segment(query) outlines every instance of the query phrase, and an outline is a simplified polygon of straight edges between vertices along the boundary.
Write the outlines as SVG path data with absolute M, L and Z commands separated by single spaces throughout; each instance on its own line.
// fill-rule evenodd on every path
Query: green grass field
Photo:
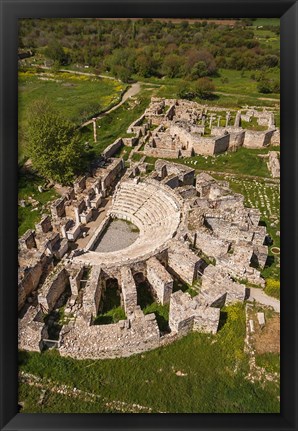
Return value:
M 251 76 L 260 72 L 258 71 L 243 71 L 224 69 L 219 69 L 218 76 L 212 77 L 215 87 L 215 91 L 216 97 L 207 101 L 203 101 L 198 99 L 196 101 L 200 103 L 207 104 L 211 106 L 219 106 L 235 108 L 240 108 L 246 105 L 255 106 L 263 106 L 274 107 L 279 105 L 279 94 L 263 94 L 259 92 L 257 88 L 258 82 L 252 79 Z M 165 77 L 161 78 L 152 77 L 148 78 L 140 78 L 137 75 L 133 78 L 158 86 L 156 96 L 168 98 L 178 98 L 179 87 L 184 81 L 179 78 L 169 78 Z M 266 72 L 266 76 L 279 80 L 279 69 L 275 68 Z
M 258 82 L 252 79 L 251 76 L 257 72 L 249 71 L 241 71 L 235 70 L 219 69 L 218 77 L 213 78 L 214 83 L 217 91 L 227 93 L 234 93 L 240 95 L 245 95 L 251 98 L 255 97 L 276 98 L 277 102 L 279 101 L 279 94 L 273 94 L 275 93 L 265 95 L 260 93 L 257 88 Z M 267 77 L 279 79 L 279 69 L 276 68 L 265 74 L 269 76 Z
M 225 172 L 235 174 L 262 177 L 270 177 L 265 159 L 258 156 L 260 154 L 266 154 L 270 149 L 270 147 L 254 150 L 241 147 L 235 152 L 224 153 L 214 156 L 197 156 L 180 159 L 167 159 L 170 161 L 182 163 L 199 171 L 204 170 L 216 172 Z M 146 162 L 154 164 L 157 159 L 152 157 L 146 157 Z M 133 160 L 139 158 L 139 154 L 135 154 L 132 156 Z
M 19 385 L 19 396 L 20 400 L 25 400 L 24 407 L 21 413 L 29 413 L 33 412 L 44 413 L 53 413 L 51 412 L 60 413 L 98 413 L 99 411 L 103 413 L 118 413 L 114 409 L 106 406 L 106 402 L 98 398 L 94 399 L 87 398 L 86 400 L 81 398 L 74 398 L 68 395 L 52 392 L 47 389 L 45 396 L 44 401 L 41 405 L 40 400 L 41 392 L 40 388 L 28 385 L 28 384 L 21 382 Z
M 255 26 L 280 26 L 280 19 L 278 18 L 255 18 L 252 25 Z
M 75 360 L 71 358 L 63 358 L 55 351 L 49 351 L 42 354 L 25 352 L 20 352 L 19 357 L 20 370 L 34 374 L 45 379 L 49 378 L 57 384 L 63 384 L 99 395 L 110 401 L 118 400 L 128 403 L 136 403 L 152 408 L 152 412 L 219 413 L 262 413 L 279 411 L 278 390 L 277 386 L 271 382 L 267 382 L 263 387 L 257 382 L 253 384 L 245 379 L 248 369 L 248 358 L 243 351 L 245 332 L 244 304 L 238 304 L 224 309 L 222 315 L 222 327 L 216 335 L 193 333 L 167 346 L 142 354 L 129 357 L 109 360 Z M 42 408 L 36 403 L 37 395 L 25 385 L 20 389 L 20 400 L 25 403 L 24 412 L 40 412 Z M 74 410 L 81 401 L 74 399 L 66 403 L 62 411 L 66 413 Z M 58 400 L 53 396 L 50 402 L 50 412 L 61 412 Z M 99 403 L 97 412 L 101 411 L 102 407 Z M 184 376 L 176 375 L 179 370 Z
M 93 136 L 93 127 L 92 125 L 84 127 L 81 131 L 82 136 L 82 140 L 87 141 L 92 145 L 96 153 L 98 154 L 104 150 L 109 145 L 115 141 L 119 137 L 124 137 L 128 136 L 127 131 L 128 126 L 142 114 L 149 104 L 152 93 L 145 88 L 141 90 L 137 97 L 127 101 L 117 109 L 97 121 L 97 125 L 98 129 L 97 134 L 97 143 L 94 143 Z
M 37 74 L 30 70 L 26 72 L 19 71 L 18 113 L 19 117 L 19 160 L 23 159 L 25 156 L 30 157 L 26 152 L 26 127 L 28 119 L 28 109 L 33 101 L 40 99 L 47 98 L 55 109 L 64 117 L 78 125 L 80 124 L 91 116 L 116 104 L 120 101 L 123 92 L 127 86 L 119 82 L 112 80 L 60 72 L 52 73 L 48 76 L 45 72 Z

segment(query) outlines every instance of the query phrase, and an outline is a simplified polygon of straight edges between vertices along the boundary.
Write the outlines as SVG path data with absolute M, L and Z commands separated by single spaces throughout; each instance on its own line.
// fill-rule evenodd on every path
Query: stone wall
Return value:
M 202 263 L 201 259 L 194 253 L 184 244 L 174 240 L 170 242 L 170 246 L 168 250 L 168 266 L 171 271 L 178 276 L 179 280 L 180 279 L 191 286 L 196 279 L 198 272 Z
M 200 303 L 214 307 L 214 306 L 219 307 L 226 305 L 244 301 L 246 292 L 246 286 L 242 284 L 235 282 L 230 278 L 228 270 L 223 266 L 219 265 L 214 266 L 210 264 L 204 271 L 202 278 L 201 290 L 199 296 Z
M 193 143 L 193 148 L 196 155 L 205 155 L 210 156 L 214 155 L 215 143 L 215 138 L 213 137 L 208 137 L 210 138 L 204 137 L 199 138 L 201 139 L 197 139 L 197 141 Z
M 145 150 L 146 155 L 153 157 L 176 158 L 175 159 L 180 157 L 180 150 L 178 149 L 158 148 L 148 147 L 150 146 L 146 145 L 144 150 Z
M 48 338 L 48 336 L 45 325 L 43 321 L 39 321 L 35 319 L 38 311 L 36 307 L 30 306 L 27 311 L 25 315 L 22 319 L 18 319 L 18 348 L 21 349 L 40 352 L 41 344 L 41 338 Z
M 102 154 L 105 158 L 109 158 L 113 156 L 123 145 L 123 141 L 122 138 L 118 138 L 103 151 Z
M 203 306 L 197 306 L 195 310 L 194 316 L 193 327 L 193 331 L 196 331 L 206 333 L 210 333 L 214 334 L 217 332 L 219 323 L 220 315 L 220 309 L 211 307 L 207 308 Z
M 111 220 L 111 216 L 107 216 L 100 224 L 93 235 L 92 236 L 90 240 L 85 247 L 85 250 L 92 250 L 94 247 L 97 241 L 98 241 L 105 231 L 107 227 Z
M 24 305 L 27 297 L 36 289 L 38 285 L 47 261 L 46 258 L 42 261 L 37 261 L 35 265 L 29 268 L 24 272 L 23 279 L 19 282 L 18 287 L 18 310 L 20 310 Z
M 64 197 L 62 197 L 53 202 L 53 203 L 51 206 L 51 213 L 53 218 L 60 218 L 65 216 L 65 206 L 66 198 Z
M 77 179 L 74 184 L 74 192 L 77 193 L 78 193 L 86 189 L 86 176 L 82 176 Z
M 106 174 L 102 177 L 101 184 L 102 189 L 104 196 L 105 196 L 108 190 L 113 186 L 116 179 L 120 174 L 124 168 L 124 164 L 123 159 L 119 159 L 117 158 L 112 161 L 112 163 L 107 167 L 106 171 L 107 170 Z
M 156 257 L 151 257 L 147 262 L 147 279 L 150 284 L 155 292 L 157 297 L 159 301 L 162 305 L 166 304 L 170 302 L 170 298 L 173 288 L 173 279 Z
M 184 165 L 179 164 L 175 163 L 171 163 L 160 159 L 155 162 L 155 169 L 158 174 L 161 178 L 166 178 L 164 177 L 174 174 L 172 175 L 177 175 L 181 184 L 186 185 L 192 185 L 194 184 L 195 174 L 195 170 Z
M 46 215 L 42 217 L 41 221 L 37 224 L 35 225 L 35 229 L 37 233 L 46 233 L 51 230 L 52 230 L 52 224 L 50 216 Z
M 273 178 L 280 178 L 280 169 L 279 152 L 275 151 L 269 151 L 268 156 L 268 164 L 267 162 L 268 169 L 270 172 Z
M 192 299 L 188 293 L 184 293 L 180 290 L 171 295 L 169 318 L 169 325 L 172 331 L 184 335 L 193 330 L 209 333 L 216 333 L 218 327 L 220 315 L 220 308 L 212 308 L 200 305 L 197 297 L 193 298 Z
M 271 145 L 275 146 L 279 146 L 280 144 L 280 129 L 275 129 L 273 132 L 271 139 Z
M 38 294 L 38 301 L 45 313 L 46 312 L 51 312 L 54 308 L 58 300 L 64 292 L 69 282 L 69 276 L 63 264 L 58 264 L 57 266 L 47 278 L 41 289 Z
M 139 141 L 139 138 L 137 137 L 126 137 L 128 138 L 123 138 L 123 142 L 125 146 L 127 146 L 132 147 L 137 145 Z
M 73 265 L 68 271 L 70 275 L 69 278 L 70 286 L 72 295 L 75 299 L 77 297 L 80 289 L 81 280 L 84 272 L 84 266 L 77 266 Z
M 219 239 L 214 237 L 209 234 L 203 233 L 205 232 L 196 231 L 192 237 L 193 244 L 195 241 L 195 246 L 202 251 L 205 255 L 210 256 L 216 258 L 223 255 L 227 253 L 230 245 L 229 241 Z
M 61 240 L 60 241 L 60 237 L 58 245 L 53 251 L 54 256 L 58 259 L 61 260 L 63 256 L 67 253 L 69 246 L 68 240 L 65 238 Z
M 99 284 L 99 280 L 101 273 L 101 267 L 94 265 L 91 269 L 90 275 L 85 286 L 85 290 L 83 300 L 83 310 L 86 321 L 90 324 L 92 320 L 97 314 L 100 301 L 102 293 L 102 289 L 98 289 Z
M 75 325 L 70 325 L 62 329 L 60 335 L 60 340 L 59 351 L 62 356 L 70 356 L 79 359 L 90 358 L 95 359 L 99 359 L 121 357 L 127 357 L 139 353 L 154 349 L 160 346 L 161 340 L 158 326 L 154 314 L 148 314 L 145 317 L 141 310 L 137 311 L 131 320 L 122 320 L 115 324 L 103 325 L 96 325 L 88 326 L 84 320 L 77 319 Z M 72 342 L 75 338 L 76 342 Z
M 132 272 L 130 268 L 128 267 L 122 267 L 121 270 L 121 288 L 123 297 L 124 309 L 127 316 L 130 316 L 133 312 L 135 308 L 137 305 L 137 291 L 136 286 Z
M 244 139 L 243 146 L 247 148 L 261 148 L 270 144 L 272 136 L 273 136 L 273 130 L 262 131 L 258 131 L 246 130 Z
M 29 249 L 36 248 L 35 233 L 35 231 L 30 229 L 25 232 L 25 233 L 19 240 L 19 245 L 21 248 L 25 248 Z
M 217 138 L 215 138 L 214 147 L 214 154 L 219 154 L 224 152 L 227 151 L 227 150 L 229 146 L 229 142 L 230 140 L 229 135 L 225 135 Z
M 139 126 L 144 122 L 145 118 L 145 114 L 142 114 L 139 118 L 132 123 L 127 130 L 127 133 L 134 133 L 135 131 L 135 127 L 138 127 Z
M 193 147 L 194 135 L 188 129 L 188 124 L 183 122 L 175 123 L 170 126 L 169 131 L 171 136 L 174 137 L 178 137 L 185 149 L 189 149 L 189 148 Z

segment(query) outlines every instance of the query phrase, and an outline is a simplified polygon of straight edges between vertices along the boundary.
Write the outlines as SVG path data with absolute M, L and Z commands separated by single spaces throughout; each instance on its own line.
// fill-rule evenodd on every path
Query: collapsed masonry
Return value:
M 136 150 L 148 156 L 167 158 L 189 157 L 197 155 L 211 156 L 228 151 L 236 151 L 239 147 L 254 148 L 262 148 L 267 146 L 280 144 L 280 130 L 275 126 L 274 113 L 265 109 L 259 111 L 253 108 L 236 111 L 228 111 L 224 108 L 210 107 L 186 100 L 164 99 L 153 97 L 149 106 L 145 111 L 143 115 L 130 125 L 127 132 L 134 136 L 123 139 L 119 138 L 105 150 L 109 156 L 115 154 L 122 145 L 133 146 Z M 253 127 L 249 127 L 254 121 L 260 130 L 253 130 Z M 245 127 L 240 125 L 246 123 Z
M 69 250 L 70 244 L 77 240 L 82 234 L 84 228 L 97 214 L 99 208 L 104 198 L 109 194 L 118 178 L 122 175 L 124 167 L 124 163 L 122 159 L 112 159 L 94 171 L 92 176 L 79 178 L 74 184 L 62 197 L 53 202 L 50 209 L 52 215 L 44 215 L 39 223 L 35 226 L 35 230 L 29 230 L 19 239 L 19 253 L 18 257 L 19 271 L 19 286 L 18 290 L 19 300 L 19 310 L 23 307 L 27 299 L 36 289 L 47 273 L 51 271 L 55 259 L 60 260 Z
M 122 159 L 112 159 L 90 177 L 80 178 L 69 192 L 53 203 L 51 216 L 44 217 L 34 231 L 28 231 L 20 240 L 19 267 L 19 348 L 38 351 L 46 346 L 56 345 L 61 354 L 81 358 L 103 358 L 129 355 L 155 348 L 193 330 L 202 332 L 217 333 L 221 306 L 246 299 L 246 282 L 265 287 L 259 271 L 264 267 L 267 257 L 266 228 L 259 225 L 260 215 L 259 210 L 244 207 L 242 195 L 232 193 L 226 182 L 218 181 L 203 172 L 195 177 L 195 171 L 189 167 L 161 160 L 156 161 L 155 170 L 144 179 L 131 172 L 123 174 L 124 167 Z M 101 238 L 109 221 L 114 218 L 123 219 L 137 226 L 139 234 L 135 242 L 123 250 L 105 253 L 93 251 L 95 242 Z M 138 301 L 139 280 L 147 282 L 156 301 L 163 305 L 169 305 L 169 331 L 161 331 L 154 313 L 145 315 Z M 96 324 L 96 318 L 101 312 L 111 282 L 116 284 L 120 302 L 126 317 L 116 323 Z M 98 223 L 93 220 L 94 212 L 100 210 L 111 195 L 110 205 Z M 82 236 L 82 229 L 91 225 L 89 236 L 82 247 L 79 243 Z M 192 296 L 184 290 L 191 285 Z
M 269 151 L 268 156 L 268 164 L 267 162 L 268 169 L 271 174 L 273 178 L 280 178 L 280 167 L 279 152 L 275 151 Z

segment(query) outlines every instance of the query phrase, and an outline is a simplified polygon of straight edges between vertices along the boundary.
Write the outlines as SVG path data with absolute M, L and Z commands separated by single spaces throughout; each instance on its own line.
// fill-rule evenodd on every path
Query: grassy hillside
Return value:
M 131 404 L 135 403 L 151 408 L 152 412 L 227 413 L 279 412 L 278 387 L 270 381 L 262 387 L 259 382 L 252 383 L 244 378 L 248 372 L 248 357 L 243 353 L 245 330 L 244 304 L 238 304 L 223 309 L 221 327 L 217 335 L 193 333 L 165 347 L 132 357 L 107 360 L 78 360 L 60 357 L 54 350 L 43 354 L 36 353 L 20 352 L 20 370 L 37 375 L 46 381 L 49 377 L 56 385 L 63 385 L 99 395 L 111 403 L 116 400 Z M 20 401 L 25 401 L 24 412 L 39 412 L 44 410 L 33 399 L 37 400 L 37 394 L 21 386 Z M 74 411 L 74 405 L 80 405 L 81 400 L 73 398 L 71 407 L 67 401 L 64 412 Z M 61 412 L 57 399 L 56 403 L 51 402 L 51 412 Z M 102 409 L 99 403 L 97 412 Z
M 19 71 L 19 97 L 18 104 L 19 126 L 19 160 L 23 158 L 26 154 L 26 126 L 28 119 L 28 109 L 33 101 L 39 99 L 47 98 L 55 109 L 66 118 L 78 125 L 91 116 L 119 102 L 123 91 L 127 86 L 117 81 L 108 79 L 103 79 L 93 76 L 86 76 L 69 73 L 55 72 L 38 72 L 33 68 L 25 72 Z

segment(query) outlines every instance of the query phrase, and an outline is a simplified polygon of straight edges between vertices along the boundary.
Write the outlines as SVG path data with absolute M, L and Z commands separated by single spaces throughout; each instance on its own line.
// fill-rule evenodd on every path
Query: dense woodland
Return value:
M 216 76 L 218 68 L 257 71 L 255 78 L 260 81 L 260 92 L 279 92 L 279 85 L 277 81 L 269 83 L 265 73 L 270 69 L 279 66 L 279 49 L 269 43 L 265 46 L 260 44 L 251 26 L 252 20 L 236 20 L 234 25 L 224 25 L 224 20 L 219 23 L 200 21 L 192 23 L 185 21 L 178 23 L 150 19 L 132 20 L 66 19 L 27 19 L 20 21 L 19 36 L 19 46 L 24 49 L 33 48 L 60 65 L 75 64 L 91 65 L 98 73 L 109 72 L 126 83 L 135 76 L 147 78 L 151 77 L 186 78 L 192 81 L 205 77 Z M 279 26 L 266 25 L 262 28 L 279 35 Z

